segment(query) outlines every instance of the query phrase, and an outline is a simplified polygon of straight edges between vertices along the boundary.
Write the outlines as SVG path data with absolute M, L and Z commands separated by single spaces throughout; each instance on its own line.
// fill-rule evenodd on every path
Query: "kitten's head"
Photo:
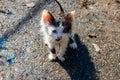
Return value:
M 51 36 L 54 40 L 59 41 L 69 34 L 71 31 L 72 23 L 75 12 L 76 11 L 73 11 L 69 13 L 66 15 L 65 15 L 57 20 L 56 20 L 50 12 L 46 10 L 43 10 L 41 19 L 41 23 L 43 30 L 43 31 L 47 33 L 47 35 Z

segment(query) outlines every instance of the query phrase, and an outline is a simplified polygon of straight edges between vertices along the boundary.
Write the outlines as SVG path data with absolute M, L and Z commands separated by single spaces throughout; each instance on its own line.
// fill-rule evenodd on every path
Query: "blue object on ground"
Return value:
M 8 40 L 5 38 L 0 38 L 0 48 L 2 48 L 4 43 Z
M 15 54 L 9 54 L 4 57 L 5 58 L 7 62 L 4 64 L 8 66 L 10 64 L 14 63 L 16 59 L 14 55 Z M 6 38 L 0 38 L 0 48 L 4 48 L 3 45 L 7 40 Z M 1 54 L 0 57 L 2 57 Z
M 9 64 L 13 64 L 15 62 L 16 58 L 14 58 L 16 57 L 12 58 L 6 61 L 9 62 Z
M 16 58 L 15 59 L 14 54 L 8 54 L 5 58 L 8 63 L 9 61 L 9 64 L 13 64 L 15 62 Z

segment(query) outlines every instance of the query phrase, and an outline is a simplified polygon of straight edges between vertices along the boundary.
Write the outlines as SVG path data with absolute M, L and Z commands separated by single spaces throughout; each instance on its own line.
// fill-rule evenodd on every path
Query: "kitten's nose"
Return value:
M 56 41 L 60 41 L 62 38 L 62 36 L 61 36 L 57 38 Z

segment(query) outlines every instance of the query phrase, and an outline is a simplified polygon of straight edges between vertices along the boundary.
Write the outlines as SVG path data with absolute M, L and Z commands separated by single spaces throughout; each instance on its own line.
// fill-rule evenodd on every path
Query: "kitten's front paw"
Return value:
M 48 55 L 49 60 L 52 61 L 56 59 L 56 55 L 51 53 Z
M 74 49 L 77 49 L 77 45 L 74 41 L 74 43 L 70 44 L 70 47 Z
M 58 60 L 65 61 L 65 58 L 62 56 L 61 56 L 57 58 L 60 59 Z

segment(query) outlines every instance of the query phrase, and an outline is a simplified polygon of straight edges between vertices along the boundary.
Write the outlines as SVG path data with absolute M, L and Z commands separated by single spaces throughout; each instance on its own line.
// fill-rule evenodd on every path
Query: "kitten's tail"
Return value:
M 59 5 L 61 13 L 59 14 L 64 15 L 64 10 L 61 5 L 57 0 L 55 0 L 58 5 Z

